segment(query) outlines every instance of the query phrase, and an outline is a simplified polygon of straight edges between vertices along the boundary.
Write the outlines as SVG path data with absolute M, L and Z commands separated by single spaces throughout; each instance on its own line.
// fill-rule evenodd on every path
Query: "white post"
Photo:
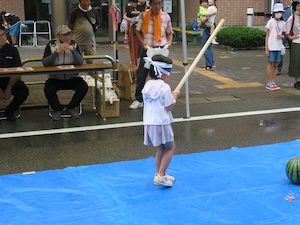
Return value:
M 248 7 L 247 10 L 247 27 L 252 27 L 252 26 L 254 11 L 252 7 Z
M 183 55 L 183 59 L 184 71 L 186 74 L 188 65 L 187 60 L 187 48 L 186 33 L 186 29 L 185 10 L 185 5 L 184 0 L 181 0 L 180 9 L 181 7 L 181 14 L 182 32 L 182 37 Z M 186 79 L 185 84 L 185 91 L 186 109 L 186 118 L 190 118 L 190 111 L 189 90 L 188 79 Z

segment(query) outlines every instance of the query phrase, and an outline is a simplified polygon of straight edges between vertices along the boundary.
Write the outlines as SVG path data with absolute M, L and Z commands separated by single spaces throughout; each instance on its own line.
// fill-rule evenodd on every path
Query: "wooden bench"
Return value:
M 191 30 L 186 30 L 186 34 L 190 35 L 192 38 L 192 42 L 189 42 L 189 44 L 194 45 L 198 45 L 201 43 L 198 40 L 198 36 L 201 36 L 202 33 L 201 30 L 197 31 Z M 173 27 L 174 37 L 175 42 L 177 40 L 181 40 L 181 35 L 182 31 L 181 27 Z

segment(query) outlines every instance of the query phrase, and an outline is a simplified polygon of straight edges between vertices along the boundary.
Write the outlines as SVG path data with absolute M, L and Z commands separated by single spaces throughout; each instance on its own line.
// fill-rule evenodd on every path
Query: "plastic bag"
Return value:
M 154 48 L 147 46 L 147 53 L 146 51 L 147 57 L 149 57 L 151 60 L 152 56 L 159 54 L 167 57 L 168 57 L 169 54 L 168 45 L 167 45 L 162 48 L 159 47 L 155 48 Z M 147 62 L 146 63 L 145 61 L 144 68 L 148 69 L 150 68 L 150 64 Z

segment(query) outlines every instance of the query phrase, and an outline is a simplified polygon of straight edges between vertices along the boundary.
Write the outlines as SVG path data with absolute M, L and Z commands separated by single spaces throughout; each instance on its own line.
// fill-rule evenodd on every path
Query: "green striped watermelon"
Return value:
M 300 157 L 294 157 L 289 160 L 286 166 L 286 174 L 288 178 L 292 183 L 296 184 L 300 184 Z

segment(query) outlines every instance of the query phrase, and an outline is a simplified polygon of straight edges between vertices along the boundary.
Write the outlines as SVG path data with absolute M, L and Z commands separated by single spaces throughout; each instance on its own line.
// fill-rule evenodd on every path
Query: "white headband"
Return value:
M 154 70 L 156 77 L 161 78 L 162 74 L 163 73 L 167 75 L 171 75 L 170 74 L 172 68 L 172 64 L 169 64 L 164 62 L 154 61 L 150 58 L 149 57 L 145 57 L 143 58 L 145 62 L 147 62 L 151 65 L 153 65 L 154 69 Z

